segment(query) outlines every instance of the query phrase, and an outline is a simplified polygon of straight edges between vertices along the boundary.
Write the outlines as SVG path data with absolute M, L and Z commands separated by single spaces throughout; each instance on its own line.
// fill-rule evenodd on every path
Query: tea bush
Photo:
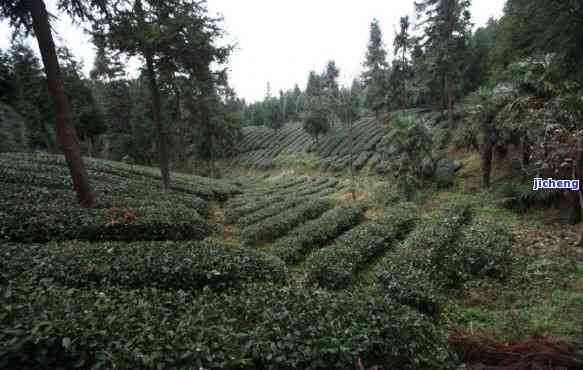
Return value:
M 503 224 L 485 219 L 476 221 L 464 229 L 458 243 L 446 245 L 434 252 L 433 261 L 441 277 L 448 288 L 462 288 L 465 282 L 477 279 L 488 278 L 504 279 L 508 274 L 512 259 L 512 246 L 513 238 L 510 229 Z
M 356 227 L 340 237 L 332 246 L 319 250 L 308 258 L 306 263 L 307 279 L 309 283 L 316 283 L 323 287 L 335 289 L 345 288 L 350 285 L 357 270 L 375 257 L 392 247 L 393 243 L 404 236 L 411 228 L 416 221 L 415 208 L 412 204 L 400 204 L 387 210 L 385 214 L 377 220 L 368 222 Z
M 263 220 L 273 216 L 279 215 L 296 206 L 312 201 L 315 198 L 301 197 L 297 197 L 287 197 L 278 202 L 274 202 L 272 201 L 268 203 L 261 202 L 265 207 L 256 211 L 239 218 L 237 225 L 241 228 L 244 228 L 257 223 Z
M 344 232 L 350 229 L 360 221 L 363 215 L 364 207 L 360 204 L 350 202 L 339 207 L 326 212 L 320 218 L 311 221 L 295 229 L 287 236 L 276 241 L 272 247 L 273 253 L 284 260 L 287 264 L 296 264 L 305 256 L 310 252 L 322 246 Z
M 385 256 L 376 267 L 375 275 L 380 289 L 392 299 L 398 302 L 415 308 L 424 313 L 435 315 L 439 314 L 442 301 L 441 293 L 445 283 L 441 277 L 440 264 L 441 252 L 456 243 L 462 228 L 470 219 L 470 210 L 467 205 L 453 203 L 444 205 L 430 217 L 413 230 L 397 250 Z
M 364 295 L 339 294 L 306 288 L 289 289 L 271 285 L 252 285 L 231 294 L 215 294 L 209 290 L 196 293 L 150 289 L 131 290 L 115 288 L 92 290 L 68 288 L 32 283 L 21 282 L 17 284 L 0 286 L 0 293 L 4 298 L 0 304 L 0 367 L 8 369 L 72 369 L 76 368 L 163 369 L 203 368 L 210 369 L 351 369 L 359 356 L 366 363 L 375 363 L 387 368 L 413 369 L 424 368 L 431 369 L 452 368 L 451 355 L 443 332 L 422 316 L 406 308 Z
M 239 204 L 234 202 L 228 202 L 225 206 L 225 222 L 228 224 L 232 224 L 238 221 L 242 217 L 252 213 L 256 212 L 285 200 L 286 196 L 271 196 L 259 198 L 255 200 L 247 200 Z
M 148 240 L 196 240 L 203 239 L 211 233 L 210 225 L 194 209 L 176 204 L 165 206 L 148 205 L 118 209 L 83 209 L 78 206 L 73 191 L 53 190 L 45 188 L 25 187 L 3 183 L 2 188 L 2 198 L 0 198 L 0 240 L 19 242 L 39 242 L 75 239 L 94 241 L 111 240 L 125 241 Z
M 241 241 L 246 245 L 252 245 L 261 241 L 272 241 L 277 238 L 286 235 L 290 230 L 299 225 L 304 223 L 309 220 L 317 218 L 323 213 L 333 207 L 333 202 L 328 199 L 321 199 L 316 198 L 308 202 L 299 205 L 293 208 L 286 210 L 286 212 L 267 218 L 262 221 L 247 227 L 242 230 L 241 235 Z
M 107 286 L 115 286 L 131 288 L 151 287 L 161 289 L 200 289 L 204 287 L 219 289 L 239 284 L 243 282 L 260 281 L 284 282 L 287 273 L 284 263 L 274 256 L 254 250 L 239 248 L 231 248 L 212 242 L 186 242 L 88 243 L 73 241 L 43 245 L 7 245 L 0 250 L 2 273 L 5 280 L 25 275 L 36 281 L 47 279 L 57 284 L 69 287 L 86 288 L 99 288 Z

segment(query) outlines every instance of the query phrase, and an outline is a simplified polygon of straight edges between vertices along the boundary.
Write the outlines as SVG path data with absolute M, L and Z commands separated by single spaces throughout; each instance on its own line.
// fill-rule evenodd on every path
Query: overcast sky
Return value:
M 304 89 L 309 70 L 321 71 L 329 59 L 335 60 L 341 72 L 341 81 L 347 84 L 360 73 L 365 54 L 370 22 L 375 16 L 380 21 L 386 47 L 392 57 L 392 40 L 401 16 L 414 14 L 413 0 L 361 0 L 357 1 L 339 0 L 207 0 L 211 14 L 221 13 L 224 17 L 224 27 L 228 33 L 225 41 L 237 45 L 229 64 L 231 86 L 235 88 L 239 96 L 251 101 L 263 99 L 268 81 L 274 95 L 281 89 L 291 88 L 297 83 Z M 54 25 L 58 33 L 56 43 L 70 47 L 76 56 L 84 62 L 86 74 L 91 68 L 95 52 L 89 38 L 64 16 Z M 490 16 L 500 18 L 505 0 L 472 0 L 472 20 L 476 27 L 484 25 Z M 0 24 L 0 48 L 8 48 L 11 32 L 6 24 Z M 46 0 L 49 9 L 55 13 L 55 0 Z

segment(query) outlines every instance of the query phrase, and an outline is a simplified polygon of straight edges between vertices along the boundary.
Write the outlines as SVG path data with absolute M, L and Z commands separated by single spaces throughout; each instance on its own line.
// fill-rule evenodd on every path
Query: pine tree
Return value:
M 382 38 L 382 34 L 378 20 L 374 19 L 370 26 L 370 37 L 367 49 L 366 57 L 364 65 L 365 69 L 363 73 L 363 79 L 366 90 L 366 106 L 375 112 L 377 120 L 380 113 L 386 106 L 386 94 L 387 90 L 386 75 L 388 69 L 388 65 L 386 59 L 386 51 L 383 44 Z
M 424 36 L 421 42 L 425 52 L 430 56 L 431 64 L 434 65 L 433 76 L 441 85 L 441 97 L 444 105 L 447 109 L 450 128 L 454 123 L 453 112 L 454 108 L 456 80 L 460 80 L 460 73 L 461 65 L 464 61 L 464 52 L 471 25 L 469 8 L 471 4 L 471 0 L 423 0 L 415 3 L 418 18 L 422 19 L 421 23 L 424 27 Z
M 407 82 L 412 76 L 412 71 L 408 57 L 408 55 L 411 51 L 413 42 L 409 33 L 410 24 L 408 15 L 400 18 L 400 31 L 395 35 L 394 44 L 394 55 L 399 58 L 394 61 L 392 77 L 393 82 L 396 86 L 395 90 L 399 92 L 397 98 L 400 102 L 401 109 L 405 109 L 407 105 Z
M 13 28 L 24 29 L 26 34 L 30 34 L 34 29 L 34 34 L 37 39 L 42 58 L 46 76 L 49 93 L 53 101 L 56 113 L 56 129 L 58 141 L 64 153 L 71 175 L 79 203 L 83 207 L 92 207 L 95 201 L 90 186 L 87 170 L 81 156 L 80 148 L 75 139 L 71 107 L 66 95 L 50 23 L 51 18 L 46 8 L 44 0 L 37 0 L 33 1 L 0 1 L 0 21 L 7 18 Z M 59 9 L 67 13 L 74 19 L 83 19 L 92 18 L 93 9 L 103 10 L 108 1 L 102 0 L 83 1 L 79 0 L 59 0 L 57 4 Z
M 116 3 L 115 9 L 111 11 L 112 16 L 105 19 L 108 29 L 104 31 L 107 36 L 107 44 L 114 50 L 132 56 L 140 56 L 145 62 L 145 69 L 149 85 L 153 117 L 158 136 L 158 150 L 163 189 L 168 189 L 170 185 L 170 164 L 167 126 L 163 123 L 161 86 L 178 74 L 186 74 L 204 84 L 212 86 L 211 79 L 220 79 L 224 71 L 213 75 L 207 67 L 212 63 L 223 64 L 230 54 L 231 46 L 217 47 L 213 44 L 222 33 L 218 19 L 210 18 L 205 3 L 192 0 L 171 0 L 162 2 L 151 0 L 126 0 Z M 204 89 L 203 94 L 211 94 L 212 89 Z
M 330 113 L 325 101 L 323 77 L 314 71 L 310 71 L 308 79 L 308 83 L 306 89 L 306 110 L 303 115 L 302 120 L 304 130 L 313 137 L 314 140 L 317 144 L 320 136 L 328 131 L 330 127 L 329 122 Z

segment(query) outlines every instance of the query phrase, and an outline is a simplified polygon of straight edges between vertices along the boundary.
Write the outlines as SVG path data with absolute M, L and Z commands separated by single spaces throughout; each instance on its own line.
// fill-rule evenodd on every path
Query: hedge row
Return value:
M 225 206 L 225 222 L 228 224 L 232 224 L 238 221 L 242 217 L 253 213 L 261 210 L 274 204 L 285 200 L 287 198 L 284 196 L 269 196 L 271 197 L 266 197 L 250 199 L 246 199 L 240 203 L 236 202 L 228 202 Z M 238 200 L 238 197 L 233 199 Z
M 377 266 L 375 273 L 377 281 L 381 290 L 399 303 L 411 306 L 424 313 L 435 315 L 439 313 L 442 301 L 443 279 L 436 278 L 440 275 L 440 263 L 438 259 L 444 250 L 451 250 L 450 246 L 455 244 L 462 228 L 470 219 L 469 207 L 465 205 L 445 205 L 411 233 L 404 242 L 396 251 L 385 256 Z
M 237 225 L 241 228 L 245 228 L 266 219 L 286 212 L 290 209 L 304 203 L 309 202 L 314 198 L 306 197 L 287 197 L 289 198 L 284 198 L 278 202 L 260 203 L 265 207 L 239 218 Z
M 128 288 L 189 289 L 200 289 L 204 287 L 220 289 L 237 285 L 244 282 L 260 281 L 283 282 L 286 278 L 286 268 L 283 262 L 274 256 L 254 250 L 228 247 L 213 242 L 183 242 L 89 243 L 75 241 L 42 245 L 8 245 L 1 248 L 0 274 L 6 280 L 17 278 L 24 276 L 36 281 L 47 279 L 59 285 L 78 288 L 102 288 L 108 286 L 115 286 Z
M 216 199 L 223 200 L 241 192 L 239 187 L 226 181 L 206 178 L 192 175 L 180 174 L 172 174 L 172 186 L 174 190 L 197 195 L 210 199 Z M 147 181 L 151 184 L 157 183 L 161 180 L 161 176 L 158 170 L 154 168 L 127 164 L 120 162 L 91 158 L 83 158 L 89 170 L 101 173 L 105 173 L 138 180 Z M 33 155 L 25 153 L 1 153 L 0 158 L 16 161 L 22 160 L 61 166 L 66 167 L 67 165 L 63 156 L 40 153 L 36 153 Z
M 246 245 L 253 245 L 259 242 L 264 241 L 268 242 L 285 235 L 293 228 L 309 220 L 316 218 L 329 209 L 333 207 L 333 202 L 328 199 L 313 199 L 288 210 L 275 216 L 267 218 L 260 222 L 252 225 L 243 229 L 241 233 L 241 241 Z
M 406 235 L 414 224 L 416 220 L 414 205 L 403 203 L 388 209 L 384 215 L 378 219 L 361 225 L 351 230 L 338 239 L 334 245 L 318 251 L 309 257 L 306 263 L 307 279 L 309 283 L 332 289 L 346 288 L 351 284 L 356 272 L 375 257 L 385 252 L 394 245 L 396 241 Z
M 479 219 L 463 229 L 460 239 L 454 244 L 445 245 L 434 251 L 432 258 L 437 267 L 439 278 L 443 280 L 446 288 L 462 289 L 464 283 L 476 279 L 488 278 L 505 279 L 508 275 L 512 261 L 512 249 L 513 237 L 511 231 L 506 225 L 486 219 Z
M 318 193 L 326 189 L 332 188 L 336 188 L 338 182 L 339 181 L 334 178 L 323 178 L 326 180 L 316 184 L 315 184 L 311 186 L 306 186 L 306 189 L 297 191 L 296 195 L 301 196 L 310 195 Z
M 208 203 L 198 197 L 174 192 L 160 192 L 159 184 L 140 177 L 124 177 L 104 172 L 90 170 L 89 174 L 92 180 L 92 187 L 96 193 L 99 206 L 109 206 L 113 203 L 134 203 L 138 202 L 142 205 L 150 203 L 152 199 L 172 201 L 194 209 L 202 215 L 206 216 L 208 212 Z M 40 160 L 35 160 L 36 156 L 11 153 L 0 154 L 0 181 L 7 184 L 14 184 L 26 188 L 30 186 L 42 188 L 68 190 L 72 189 L 70 173 L 66 167 L 56 164 L 47 163 Z
M 295 264 L 312 251 L 335 239 L 339 235 L 348 230 L 358 223 L 361 219 L 364 212 L 364 207 L 360 204 L 348 203 L 339 207 L 326 212 L 319 218 L 309 222 L 295 229 L 287 236 L 278 240 L 273 244 L 272 249 L 273 253 L 289 264 Z
M 378 364 L 385 368 L 414 369 L 431 369 L 454 368 L 454 359 L 446 341 L 446 335 L 426 318 L 412 310 L 364 295 L 337 294 L 315 289 L 283 289 L 279 286 L 265 285 L 251 285 L 231 295 L 202 292 L 195 294 L 182 291 L 163 291 L 155 289 L 130 290 L 115 288 L 89 290 L 21 283 L 13 286 L 0 286 L 0 294 L 5 297 L 0 304 L 0 367 L 8 369 L 74 369 L 78 368 L 157 369 L 352 369 L 359 356 L 365 364 Z
M 93 241 L 110 240 L 125 241 L 148 240 L 193 240 L 203 239 L 210 234 L 211 229 L 207 221 L 202 218 L 195 209 L 183 205 L 170 203 L 163 206 L 157 206 L 153 203 L 148 205 L 123 208 L 99 209 L 84 209 L 79 207 L 72 191 L 20 186 L 2 183 L 2 196 L 0 200 L 0 240 L 19 242 L 40 242 L 76 239 Z

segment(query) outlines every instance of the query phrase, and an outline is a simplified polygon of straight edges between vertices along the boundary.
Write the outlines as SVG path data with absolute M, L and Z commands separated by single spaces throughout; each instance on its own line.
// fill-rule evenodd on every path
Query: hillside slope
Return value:
M 246 127 L 243 131 L 244 138 L 240 147 L 240 154 L 236 160 L 239 165 L 261 169 L 267 169 L 272 168 L 277 157 L 282 154 L 301 153 L 312 153 L 318 157 L 318 166 L 320 170 L 338 172 L 348 168 L 350 155 L 350 143 L 347 129 L 337 126 L 332 127 L 329 133 L 322 137 L 316 145 L 313 140 L 302 128 L 302 123 L 287 123 L 281 130 L 275 130 L 265 127 Z M 358 171 L 368 165 L 373 170 L 382 171 L 382 149 L 379 144 L 386 133 L 385 123 L 398 116 L 411 116 L 424 121 L 428 126 L 433 127 L 441 122 L 440 114 L 423 109 L 411 109 L 411 110 L 392 112 L 378 121 L 371 117 L 363 118 L 354 124 L 353 137 L 354 147 L 353 151 L 354 167 Z

